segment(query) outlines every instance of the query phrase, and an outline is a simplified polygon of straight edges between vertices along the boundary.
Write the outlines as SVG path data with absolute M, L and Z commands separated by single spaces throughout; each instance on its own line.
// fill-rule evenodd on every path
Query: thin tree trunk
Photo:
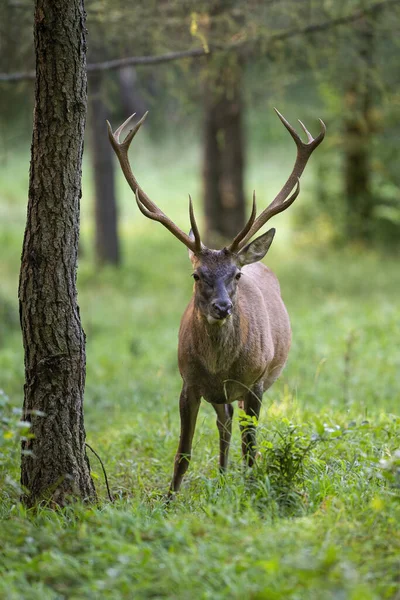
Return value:
M 147 110 L 146 104 L 138 87 L 138 79 L 136 71 L 134 67 L 129 66 L 119 69 L 118 74 L 120 98 L 123 114 L 127 116 L 125 118 L 135 113 L 141 117 Z
M 360 65 L 352 70 L 352 79 L 347 88 L 344 99 L 345 103 L 344 138 L 344 172 L 345 196 L 347 207 L 347 237 L 352 241 L 358 240 L 366 242 L 370 240 L 373 230 L 374 199 L 371 188 L 371 153 L 373 128 L 371 119 L 373 99 L 373 92 L 371 80 L 371 73 L 373 66 L 373 32 L 368 24 L 363 24 L 363 30 L 359 32 L 360 40 Z
M 115 175 L 112 149 L 106 134 L 105 123 L 108 117 L 107 110 L 102 97 L 102 82 L 103 76 L 100 72 L 90 76 L 89 85 L 90 119 L 92 147 L 91 151 L 94 181 L 95 199 L 95 247 L 96 259 L 99 264 L 108 264 L 118 265 L 120 261 L 120 251 L 117 224 L 117 206 L 115 190 Z
M 34 117 L 27 221 L 23 245 L 19 292 L 21 325 L 25 354 L 25 378 L 23 419 L 30 422 L 34 438 L 22 443 L 21 482 L 26 491 L 22 499 L 28 507 L 43 501 L 62 506 L 73 496 L 85 500 L 94 500 L 96 496 L 85 451 L 85 433 L 83 419 L 83 400 L 85 376 L 85 337 L 82 329 L 77 301 L 76 278 L 83 141 L 86 113 L 86 62 L 85 19 L 83 0 L 36 0 L 34 21 L 36 64 L 35 110 Z
M 216 77 L 212 75 L 212 68 L 205 96 L 204 141 L 203 168 L 203 191 L 208 243 L 215 243 L 222 239 L 232 239 L 244 225 L 245 215 L 244 176 L 244 142 L 242 118 L 243 112 L 243 103 L 241 91 L 241 68 L 235 64 L 233 82 L 231 77 L 226 77 L 222 66 Z

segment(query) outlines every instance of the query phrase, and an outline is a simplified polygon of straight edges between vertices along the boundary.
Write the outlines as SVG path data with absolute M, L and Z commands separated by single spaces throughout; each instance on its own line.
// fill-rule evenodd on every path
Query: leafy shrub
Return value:
M 279 514 L 295 514 L 304 510 L 305 492 L 304 485 L 305 479 L 304 470 L 312 451 L 323 438 L 319 434 L 309 432 L 305 425 L 295 425 L 285 418 L 281 418 L 271 429 L 259 428 L 258 433 L 258 450 L 257 459 L 251 476 L 250 487 L 259 506 L 271 510 L 275 507 Z M 241 426 L 257 424 L 255 417 L 246 416 L 245 411 L 240 411 L 239 418 Z

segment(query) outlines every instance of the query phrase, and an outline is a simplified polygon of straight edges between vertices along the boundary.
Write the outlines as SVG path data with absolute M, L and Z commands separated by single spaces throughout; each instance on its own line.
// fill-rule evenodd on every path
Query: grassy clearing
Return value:
M 100 466 L 92 455 L 90 460 L 102 504 L 95 508 L 75 506 L 57 514 L 42 508 L 37 515 L 27 514 L 17 502 L 18 458 L 18 409 L 22 404 L 23 364 L 15 296 L 25 208 L 20 178 L 14 186 L 14 167 L 9 164 L 2 194 L 0 324 L 0 386 L 6 395 L 1 395 L 0 485 L 3 491 L 0 506 L 0 598 L 15 599 L 221 598 L 373 600 L 399 597 L 400 547 L 399 457 L 400 435 L 398 376 L 400 361 L 399 338 L 400 324 L 398 264 L 395 260 L 358 250 L 329 253 L 317 243 L 304 247 L 292 236 L 288 247 L 289 218 L 277 218 L 278 238 L 266 261 L 280 277 L 283 295 L 292 319 L 293 343 L 289 363 L 280 381 L 265 395 L 259 430 L 260 457 L 253 473 L 242 472 L 238 425 L 241 417 L 236 411 L 230 470 L 223 482 L 217 472 L 218 438 L 212 407 L 202 405 L 195 437 L 193 460 L 177 501 L 166 511 L 162 497 L 168 486 L 179 430 L 177 403 L 180 381 L 176 365 L 176 342 L 180 315 L 191 293 L 190 266 L 185 252 L 163 229 L 129 212 L 130 197 L 124 192 L 122 202 L 125 265 L 119 270 L 93 268 L 90 249 L 90 182 L 85 180 L 83 241 L 86 252 L 80 266 L 79 287 L 81 311 L 88 340 L 87 353 L 86 427 L 88 440 L 105 462 L 116 503 L 108 503 Z M 152 180 L 143 158 L 143 182 L 154 196 L 163 196 L 168 211 L 184 226 L 187 215 L 180 210 L 187 188 L 196 191 L 195 152 L 188 156 L 186 173 L 157 155 L 157 180 Z M 280 173 L 265 174 L 277 183 Z

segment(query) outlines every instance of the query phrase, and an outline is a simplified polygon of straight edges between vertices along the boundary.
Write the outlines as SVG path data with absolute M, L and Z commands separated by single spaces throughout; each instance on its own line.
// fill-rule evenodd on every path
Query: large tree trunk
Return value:
M 214 244 L 221 240 L 231 240 L 244 225 L 245 215 L 244 176 L 244 141 L 242 120 L 243 104 L 241 89 L 241 66 L 235 65 L 232 79 L 232 65 L 229 77 L 224 70 L 224 66 L 220 67 L 215 75 L 215 67 L 211 66 L 205 99 L 203 174 L 203 191 L 206 221 L 207 237 L 207 243 Z
M 36 0 L 34 28 L 35 34 L 36 71 L 35 106 L 32 145 L 27 222 L 23 246 L 19 293 L 21 324 L 25 353 L 25 390 L 23 418 L 30 423 L 34 438 L 22 443 L 21 483 L 27 490 L 22 499 L 30 507 L 42 500 L 63 506 L 72 496 L 93 501 L 96 496 L 85 451 L 85 433 L 83 419 L 83 400 L 85 376 L 85 339 L 81 324 L 77 302 L 76 276 L 81 188 L 81 168 L 87 97 L 85 23 L 83 0 Z
M 373 67 L 373 32 L 369 25 L 365 23 L 359 33 L 359 65 L 352 65 L 351 80 L 348 85 L 344 96 L 345 108 L 344 130 L 343 134 L 344 150 L 344 169 L 345 197 L 347 209 L 347 235 L 350 240 L 368 242 L 373 232 L 373 223 L 374 199 L 371 189 L 371 156 L 373 127 L 372 118 L 373 98 L 372 79 L 371 74 Z
M 105 123 L 108 117 L 106 108 L 102 95 L 102 73 L 95 73 L 90 76 L 89 84 L 90 118 L 92 147 L 91 151 L 94 180 L 95 202 L 95 247 L 96 259 L 99 264 L 107 263 L 117 265 L 120 261 L 120 252 L 117 225 L 117 205 L 116 201 L 114 167 L 112 149 L 106 134 Z

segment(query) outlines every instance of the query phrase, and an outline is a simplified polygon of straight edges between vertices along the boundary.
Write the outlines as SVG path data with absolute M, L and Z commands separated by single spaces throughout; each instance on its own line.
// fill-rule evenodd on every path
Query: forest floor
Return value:
M 24 218 L 24 197 L 12 181 L 12 164 L 9 189 L 3 190 L 0 236 L 0 388 L 0 597 L 9 600 L 109 599 L 132 598 L 292 600 L 371 600 L 400 598 L 400 419 L 399 414 L 400 320 L 398 263 L 393 258 L 359 249 L 330 251 L 317 241 L 305 244 L 303 238 L 279 243 L 279 234 L 265 262 L 277 273 L 292 322 L 293 342 L 289 362 L 280 380 L 265 395 L 258 433 L 259 458 L 251 476 L 241 466 L 238 411 L 235 407 L 234 431 L 229 472 L 223 481 L 218 474 L 218 437 L 213 409 L 203 402 L 195 435 L 193 459 L 178 497 L 167 509 L 162 498 L 169 485 L 179 433 L 178 399 L 181 384 L 176 359 L 177 332 L 181 313 L 191 294 L 190 264 L 185 249 L 157 224 L 147 222 L 135 213 L 134 223 L 124 217 L 122 228 L 124 264 L 119 270 L 94 268 L 90 247 L 91 232 L 88 214 L 83 220 L 83 256 L 79 270 L 79 300 L 87 342 L 87 380 L 85 406 L 87 440 L 104 461 L 115 503 L 108 501 L 102 472 L 96 457 L 89 456 L 100 500 L 98 507 L 76 505 L 59 512 L 43 508 L 33 515 L 18 504 L 19 418 L 22 404 L 23 362 L 16 295 Z

